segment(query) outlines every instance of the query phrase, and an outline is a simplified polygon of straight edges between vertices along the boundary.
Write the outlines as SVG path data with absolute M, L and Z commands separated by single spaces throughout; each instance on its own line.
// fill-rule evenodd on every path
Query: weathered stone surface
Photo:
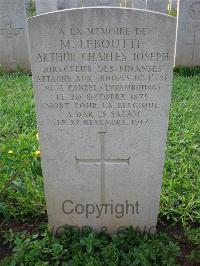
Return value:
M 58 10 L 73 8 L 78 8 L 82 7 L 82 0 L 58 0 Z
M 200 1 L 194 0 L 180 0 L 178 8 L 178 20 L 177 33 L 176 48 L 175 65 L 192 66 L 200 66 Z
M 148 0 L 133 0 L 133 8 L 144 9 L 146 8 L 146 1 Z
M 115 6 L 119 7 L 120 5 L 120 0 L 84 0 L 83 2 L 83 6 L 85 7 L 89 6 L 87 7 L 92 6 Z
M 58 7 L 57 4 L 57 0 L 35 0 L 36 6 L 36 11 L 37 15 L 38 15 L 50 12 L 57 11 Z
M 176 10 L 177 8 L 177 0 L 169 0 L 169 9 L 172 10 Z
M 25 9 L 24 5 L 23 0 L 1 0 L 0 3 L 0 63 L 6 71 L 11 71 L 16 69 L 17 65 L 21 65 L 25 70 L 30 70 L 30 66 L 28 50 L 27 31 L 27 25 Z
M 126 2 L 128 1 L 125 0 L 121 0 L 120 5 L 122 7 L 126 7 Z M 129 1 L 133 1 L 131 0 L 130 0 Z
M 25 8 L 27 16 L 29 12 L 30 0 L 24 0 Z
M 175 35 L 175 18 L 156 13 L 133 9 L 102 8 L 76 9 L 52 13 L 29 19 L 29 26 L 31 49 L 33 79 L 42 159 L 43 174 L 45 179 L 45 189 L 49 221 L 55 231 L 64 224 L 69 224 L 79 226 L 92 226 L 95 230 L 100 230 L 105 227 L 109 232 L 117 231 L 120 227 L 132 225 L 142 231 L 155 232 L 159 203 L 167 130 L 169 106 L 173 71 Z
M 147 10 L 156 11 L 156 12 L 165 13 L 167 12 L 168 0 L 147 0 L 146 7 Z

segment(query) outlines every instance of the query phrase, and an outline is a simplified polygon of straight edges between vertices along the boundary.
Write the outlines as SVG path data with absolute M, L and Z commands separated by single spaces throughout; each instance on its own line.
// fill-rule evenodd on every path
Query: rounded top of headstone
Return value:
M 28 19 L 28 21 L 31 21 L 40 18 L 38 17 L 51 16 L 56 16 L 60 14 L 62 15 L 66 13 L 67 14 L 71 14 L 74 12 L 80 13 L 93 12 L 97 14 L 98 11 L 99 15 L 101 12 L 111 12 L 109 11 L 116 12 L 115 15 L 122 13 L 133 13 L 141 15 L 139 16 L 146 14 L 146 15 L 150 14 L 149 15 L 161 16 L 163 19 L 164 17 L 167 19 L 171 18 L 172 21 L 176 21 L 176 18 L 173 16 L 163 13 L 158 12 L 156 11 L 148 10 L 133 8 L 116 7 L 104 6 L 100 6 L 96 7 L 84 7 L 67 9 L 50 12 L 34 16 Z

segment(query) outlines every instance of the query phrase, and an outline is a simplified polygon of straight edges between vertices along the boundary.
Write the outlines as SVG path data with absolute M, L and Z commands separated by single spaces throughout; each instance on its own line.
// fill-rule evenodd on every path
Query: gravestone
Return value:
M 178 6 L 178 18 L 176 48 L 175 65 L 190 66 L 200 66 L 200 0 L 180 0 Z
M 58 7 L 57 6 L 57 0 L 35 0 L 36 6 L 36 11 L 37 15 L 38 15 L 50 12 L 57 11 Z
M 119 7 L 120 5 L 120 0 L 85 0 L 83 1 L 83 5 L 84 7 L 101 6 L 114 6 L 112 7 L 116 6 Z
M 25 9 L 24 5 L 23 0 L 1 0 L 0 3 L 0 63 L 5 71 L 12 71 L 16 69 L 17 65 L 23 66 L 23 69 L 29 71 L 30 69 L 30 65 L 28 49 L 27 32 L 27 25 Z
M 82 7 L 82 0 L 58 0 L 57 5 L 58 3 L 58 10 L 60 10 L 72 8 L 77 8 Z
M 132 225 L 140 231 L 155 232 L 159 204 L 167 130 L 170 96 L 173 71 L 176 19 L 169 16 L 137 9 L 99 7 L 66 10 L 31 18 L 29 24 L 33 79 L 41 152 L 42 166 L 45 183 L 45 190 L 49 222 L 57 234 L 61 225 L 68 224 L 75 226 L 90 226 L 99 231 L 113 232 L 127 226 Z
M 167 12 L 168 0 L 147 0 L 146 7 L 147 10 L 156 11 L 156 12 L 165 13 Z

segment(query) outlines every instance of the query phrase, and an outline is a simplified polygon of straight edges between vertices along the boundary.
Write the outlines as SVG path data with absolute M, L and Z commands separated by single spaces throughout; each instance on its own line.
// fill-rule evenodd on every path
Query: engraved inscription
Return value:
M 54 123 L 54 126 L 61 127 L 65 126 L 76 127 L 80 126 L 89 127 L 100 126 L 123 127 L 131 126 L 136 127 L 144 127 L 152 123 L 152 116 L 160 111 L 160 104 L 158 100 L 160 94 L 169 85 L 171 77 L 166 72 L 166 65 L 171 59 L 170 51 L 158 50 L 155 48 L 148 49 L 148 39 L 152 39 L 152 29 L 145 27 L 128 28 L 119 26 L 113 27 L 91 27 L 85 28 L 80 25 L 70 25 L 61 27 L 57 33 L 58 37 L 53 51 L 40 52 L 35 56 L 34 60 L 41 68 L 39 74 L 33 77 L 34 82 L 39 83 L 45 94 L 49 96 L 48 101 L 44 102 L 44 108 L 48 108 L 49 112 L 56 113 L 57 119 Z

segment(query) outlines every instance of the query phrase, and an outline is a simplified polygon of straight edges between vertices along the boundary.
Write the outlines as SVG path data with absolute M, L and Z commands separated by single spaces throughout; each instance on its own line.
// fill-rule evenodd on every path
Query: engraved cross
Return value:
M 193 49 L 192 47 L 192 60 L 194 60 L 195 54 L 195 52 L 196 46 L 200 46 L 200 43 L 197 43 L 196 39 L 197 37 L 197 30 L 195 30 L 193 37 L 193 42 L 191 43 L 186 43 L 186 45 L 192 45 Z
M 130 157 L 127 159 L 106 159 L 105 152 L 105 138 L 106 132 L 99 132 L 100 141 L 101 149 L 100 154 L 100 158 L 98 159 L 80 159 L 76 157 L 75 156 L 76 163 L 77 165 L 82 164 L 99 164 L 100 166 L 101 187 L 101 201 L 103 205 L 105 202 L 105 190 L 106 172 L 106 164 L 114 164 L 125 165 L 129 165 Z

